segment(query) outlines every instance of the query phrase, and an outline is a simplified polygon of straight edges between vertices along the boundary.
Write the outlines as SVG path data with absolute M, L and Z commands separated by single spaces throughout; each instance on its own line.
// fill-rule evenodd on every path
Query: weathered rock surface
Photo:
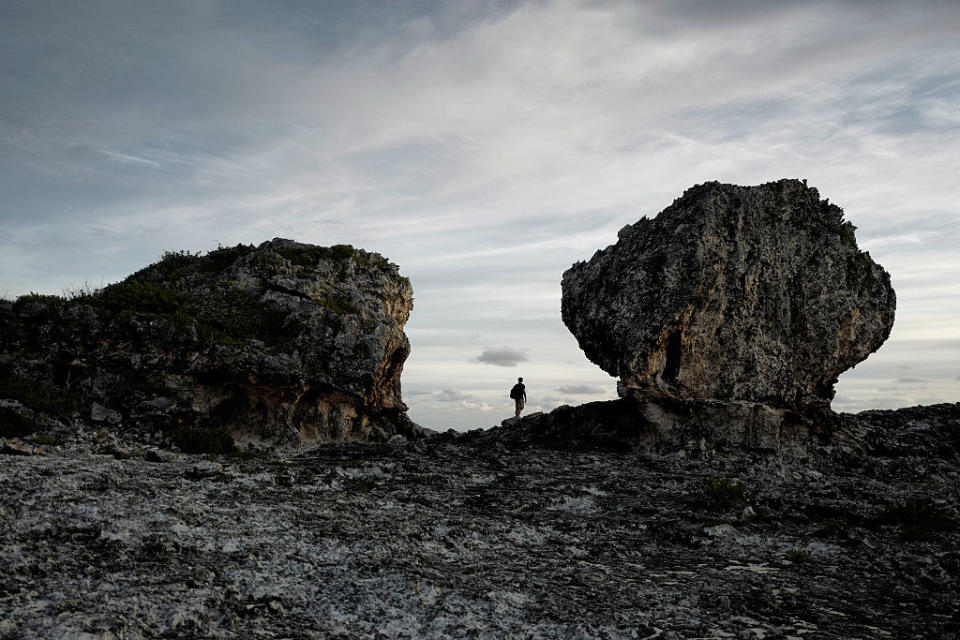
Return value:
M 145 463 L 134 442 L 118 441 L 135 454 L 130 460 L 94 453 L 103 445 L 97 432 L 65 434 L 59 449 L 43 444 L 44 455 L 3 457 L 0 468 L 0 637 L 19 638 L 513 638 L 552 639 L 813 638 L 954 638 L 960 630 L 960 532 L 956 526 L 960 505 L 960 404 L 849 416 L 859 446 L 809 445 L 810 460 L 802 466 L 744 451 L 738 455 L 647 454 L 545 449 L 505 438 L 511 428 L 459 435 L 445 434 L 407 444 L 327 444 L 286 459 L 215 457 L 219 469 L 195 455 L 181 454 L 167 464 Z M 217 470 L 211 475 L 193 473 L 198 466 Z
M 829 408 L 837 376 L 874 352 L 888 336 L 894 320 L 895 298 L 888 274 L 856 245 L 853 225 L 844 221 L 842 209 L 820 199 L 818 191 L 794 179 L 749 187 L 710 182 L 691 188 L 653 220 L 644 219 L 620 231 L 618 243 L 596 253 L 590 261 L 576 263 L 563 276 L 562 315 L 587 356 L 609 373 L 621 378 L 621 395 L 638 389 L 641 393 L 691 400 L 747 401 L 804 412 Z
M 805 461 L 811 454 L 811 441 L 828 441 L 841 447 L 851 439 L 844 431 L 845 422 L 840 416 L 812 421 L 794 412 L 781 410 L 759 403 L 704 400 L 679 401 L 668 397 L 632 394 L 617 400 L 592 402 L 577 406 L 561 406 L 547 413 L 536 413 L 520 418 L 509 418 L 499 427 L 476 433 L 472 437 L 491 443 L 500 443 L 512 446 L 543 446 L 560 449 L 632 452 L 653 455 L 676 454 L 695 457 L 718 455 L 774 457 L 786 461 Z
M 231 447 L 229 438 L 292 445 L 341 440 L 385 440 L 398 432 L 414 438 L 419 430 L 406 416 L 399 379 L 410 345 L 402 329 L 413 306 L 410 282 L 383 256 L 343 245 L 327 248 L 278 239 L 259 245 L 221 248 L 207 254 L 167 253 L 162 260 L 99 292 L 69 298 L 29 295 L 0 305 L 0 398 L 14 398 L 42 416 L 91 420 L 103 428 L 162 433 L 186 450 L 214 450 Z M 0 427 L 0 435 L 32 416 L 16 418 L 5 408 L 8 417 Z

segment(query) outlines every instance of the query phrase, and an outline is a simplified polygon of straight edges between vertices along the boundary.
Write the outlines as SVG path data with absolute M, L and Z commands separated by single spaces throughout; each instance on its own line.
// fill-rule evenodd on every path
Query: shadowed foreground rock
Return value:
M 877 350 L 891 332 L 896 302 L 888 274 L 856 245 L 853 225 L 844 221 L 841 208 L 820 200 L 818 191 L 797 180 L 783 180 L 750 188 L 713 182 L 693 187 L 652 220 L 646 218 L 620 231 L 618 243 L 596 253 L 590 261 L 576 263 L 563 276 L 562 315 L 587 356 L 610 374 L 620 377 L 621 395 L 636 390 L 648 395 L 700 401 L 747 401 L 805 413 L 828 410 L 837 376 Z
M 592 402 L 576 406 L 561 406 L 547 413 L 534 413 L 524 417 L 506 419 L 500 427 L 471 433 L 471 438 L 490 444 L 498 443 L 510 446 L 540 446 L 568 450 L 591 450 L 700 457 L 706 455 L 749 455 L 795 461 L 807 459 L 818 440 L 842 445 L 850 440 L 844 430 L 845 422 L 839 415 L 827 420 L 825 415 L 815 422 L 793 412 L 787 412 L 758 403 L 699 400 L 683 401 L 660 397 L 631 395 L 617 400 Z
M 284 460 L 218 456 L 209 462 L 193 455 L 142 456 L 134 442 L 101 440 L 91 431 L 62 433 L 59 445 L 22 443 L 35 455 L 0 455 L 0 638 L 89 638 L 100 640 L 151 638 L 528 638 L 539 640 L 734 638 L 739 639 L 947 639 L 960 632 L 960 532 L 957 528 L 960 488 L 960 404 L 852 415 L 847 446 L 809 444 L 809 461 L 798 466 L 750 452 L 666 451 L 662 454 L 547 449 L 507 437 L 516 427 L 459 435 L 449 433 L 409 444 L 326 444 Z M 106 444 L 133 452 L 128 459 L 94 453 Z
M 7 407 L 0 419 L 0 435 L 18 429 L 18 422 L 31 421 L 42 431 L 45 423 L 83 419 L 111 429 L 163 433 L 183 449 L 213 451 L 232 448 L 231 438 L 290 445 L 336 440 L 384 440 L 397 432 L 413 437 L 420 431 L 407 417 L 400 389 L 400 373 L 411 348 L 402 328 L 413 306 L 410 282 L 383 256 L 343 245 L 327 248 L 277 239 L 257 246 L 224 247 L 202 256 L 177 252 L 103 290 L 70 298 L 31 295 L 0 304 L 0 398 L 18 401 L 23 406 Z

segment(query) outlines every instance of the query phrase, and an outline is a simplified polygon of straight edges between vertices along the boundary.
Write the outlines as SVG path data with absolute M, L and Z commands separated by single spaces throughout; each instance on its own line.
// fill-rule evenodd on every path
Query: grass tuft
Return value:
M 794 548 L 787 553 L 786 559 L 795 564 L 802 564 L 807 562 L 812 557 L 812 551 L 808 549 Z

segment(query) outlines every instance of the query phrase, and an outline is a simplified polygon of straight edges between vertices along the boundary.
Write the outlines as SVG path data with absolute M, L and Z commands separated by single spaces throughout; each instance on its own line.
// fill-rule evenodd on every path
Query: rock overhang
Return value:
M 748 401 L 799 410 L 828 408 L 837 376 L 877 349 L 891 332 L 896 299 L 887 273 L 856 245 L 853 225 L 844 219 L 842 209 L 820 198 L 818 191 L 797 180 L 782 180 L 753 187 L 708 182 L 689 189 L 654 219 L 645 218 L 620 230 L 617 243 L 595 253 L 591 260 L 573 265 L 563 276 L 562 317 L 588 357 L 607 372 L 620 377 L 622 390 L 682 399 Z

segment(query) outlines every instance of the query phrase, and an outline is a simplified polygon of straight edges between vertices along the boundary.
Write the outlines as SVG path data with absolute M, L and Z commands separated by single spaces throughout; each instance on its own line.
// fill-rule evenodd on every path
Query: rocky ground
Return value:
M 159 453 L 103 431 L 75 430 L 52 437 L 0 442 L 0 586 L 0 638 L 142 638 L 209 637 L 356 638 L 952 638 L 960 631 L 960 539 L 956 524 L 960 498 L 960 404 L 863 414 L 854 438 L 863 447 L 819 446 L 805 462 L 758 455 L 703 457 L 694 447 L 656 456 L 629 452 L 567 451 L 503 443 L 491 432 L 388 445 L 328 445 L 297 454 L 214 456 Z

